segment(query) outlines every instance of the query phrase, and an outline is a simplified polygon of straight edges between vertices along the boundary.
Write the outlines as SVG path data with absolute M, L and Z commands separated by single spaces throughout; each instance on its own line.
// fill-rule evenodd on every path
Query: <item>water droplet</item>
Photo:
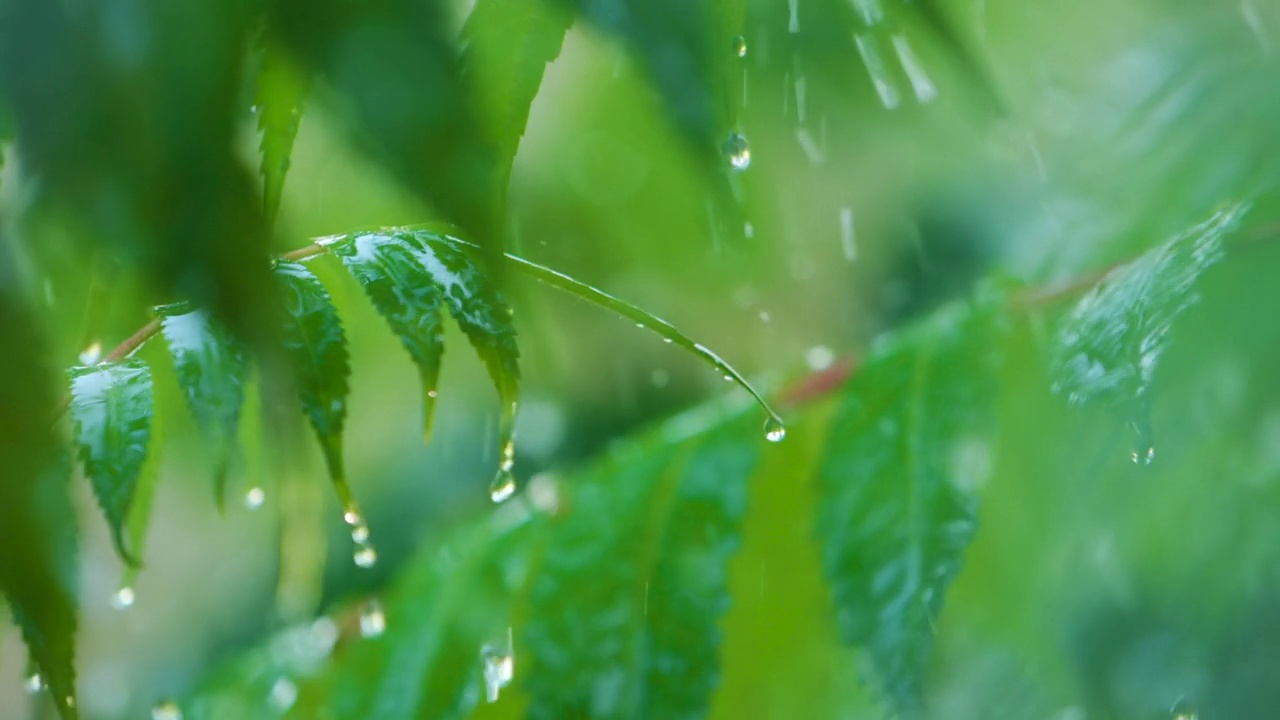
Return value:
M 183 716 L 182 711 L 178 705 L 171 701 L 165 701 L 153 707 L 151 711 L 151 716 L 152 720 L 182 720 Z
M 343 518 L 345 523 L 353 527 L 365 524 L 365 522 L 360 512 L 354 508 L 349 508 L 344 511 Z
M 670 338 L 664 337 L 663 339 L 664 343 L 668 344 L 672 344 L 673 342 L 672 338 Z
M 136 598 L 134 589 L 129 586 L 125 586 L 118 589 L 112 596 L 110 600 L 111 607 L 117 610 L 126 610 L 133 606 Z
M 799 32 L 798 5 L 798 0 L 788 0 L 789 15 L 788 28 L 789 33 L 795 34 Z
M 553 515 L 559 511 L 560 503 L 558 484 L 554 477 L 547 473 L 540 473 L 535 475 L 529 480 L 527 492 L 530 501 L 534 508 L 546 514 Z
M 748 239 L 754 238 L 754 227 L 753 223 L 749 222 L 744 222 L 744 237 Z
M 766 439 L 770 442 L 774 443 L 781 442 L 786 436 L 786 430 L 783 424 L 777 418 L 769 418 L 764 425 Z
M 371 544 L 365 543 L 357 545 L 355 552 L 353 554 L 353 560 L 356 566 L 365 569 L 373 568 L 376 565 L 378 557 L 375 549 Z
M 748 48 L 747 47 L 747 43 L 745 37 L 742 36 L 738 36 L 733 39 L 732 48 L 735 55 L 740 58 L 746 57 Z
M 881 55 L 876 39 L 870 35 L 858 34 L 854 36 L 856 45 L 870 79 L 882 103 L 886 109 L 895 109 L 900 103 L 900 97 L 899 92 Z
M 723 379 L 728 382 L 732 382 L 734 381 L 734 377 L 730 374 L 725 374 L 724 376 L 723 374 Z
M 1149 446 L 1144 449 L 1138 448 L 1131 451 L 1131 459 L 1133 463 L 1145 466 L 1150 465 L 1154 462 L 1155 450 L 1154 446 Z
M 739 133 L 733 132 L 727 138 L 722 149 L 725 156 L 731 167 L 735 170 L 742 171 L 748 169 L 751 163 L 751 154 L 748 142 L 745 136 Z
M 258 114 L 259 110 L 259 106 L 256 104 L 252 104 L 249 110 L 251 114 Z
M 839 217 L 841 232 L 841 243 L 844 256 L 847 261 L 852 262 L 857 259 L 857 252 L 853 208 L 845 207 L 840 209 Z
M 771 321 L 771 315 L 766 311 L 763 310 L 759 312 L 759 317 L 761 322 L 768 323 Z
M 362 545 L 368 543 L 370 536 L 370 530 L 368 524 L 361 524 L 353 527 L 351 531 L 351 537 L 354 543 Z
M 516 492 L 516 483 L 514 475 L 508 470 L 500 470 L 493 480 L 490 485 L 489 492 L 491 500 L 495 503 L 502 503 L 511 497 Z
M 372 639 L 382 636 L 386 629 L 386 617 L 380 602 L 375 599 L 365 604 L 360 610 L 359 623 L 361 638 Z
M 257 510 L 265 503 L 265 492 L 263 488 L 259 487 L 252 487 L 246 493 L 244 499 L 244 507 L 250 510 Z
M 635 326 L 639 329 L 645 329 L 646 326 L 642 323 L 637 322 Z
M 89 366 L 97 364 L 101 358 L 102 354 L 102 346 L 100 342 L 95 341 L 79 354 L 79 360 L 82 365 Z
M 908 78 L 918 102 L 925 104 L 930 102 L 937 97 L 938 91 L 904 35 L 894 34 L 891 40 L 900 62 Z
M 286 712 L 293 707 L 297 700 L 299 692 L 295 683 L 287 677 L 280 677 L 271 687 L 269 699 L 272 708 L 280 713 Z
M 428 397 L 435 399 L 438 397 L 438 390 L 432 389 L 427 392 Z
M 818 371 L 824 370 L 832 366 L 835 360 L 835 354 L 829 347 L 822 345 L 817 345 L 807 350 L 805 357 L 806 364 L 811 370 Z
M 1199 716 L 1198 710 L 1188 701 L 1184 698 L 1175 703 L 1170 712 L 1171 720 L 1198 720 Z
M 29 694 L 35 694 L 45 689 L 45 684 L 42 677 L 37 671 L 28 675 L 25 679 L 23 684 L 25 691 Z
M 491 645 L 486 644 L 481 651 L 484 667 L 483 673 L 486 689 L 486 697 L 489 703 L 498 701 L 501 689 L 510 684 L 514 677 L 514 653 L 507 650 L 502 650 Z

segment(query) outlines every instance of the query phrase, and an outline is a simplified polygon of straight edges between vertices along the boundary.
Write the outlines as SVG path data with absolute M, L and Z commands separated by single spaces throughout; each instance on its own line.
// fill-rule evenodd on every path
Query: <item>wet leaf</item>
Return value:
M 430 436 L 437 393 L 441 357 L 444 349 L 444 332 L 442 316 L 443 291 L 426 270 L 422 257 L 423 248 L 412 239 L 394 234 L 361 233 L 342 237 L 327 245 L 364 289 L 379 312 L 389 324 L 417 365 L 422 385 L 425 433 Z
M 8 550 L 0 554 L 0 590 L 24 638 L 29 654 L 63 719 L 75 719 L 75 637 L 77 626 L 77 549 L 74 508 L 69 495 L 70 462 L 60 451 L 51 425 L 41 421 L 56 404 L 55 385 L 42 355 L 44 343 L 26 309 L 7 294 L 0 294 L 0 333 L 8 341 L 0 359 L 0 467 L 0 544 Z
M 762 440 L 754 424 L 737 420 L 685 444 L 660 436 L 656 442 L 633 443 L 563 485 L 572 512 L 553 525 L 538 576 L 531 582 L 529 619 L 522 637 L 533 658 L 524 685 L 530 696 L 529 718 L 702 717 L 718 677 L 718 617 L 727 607 L 727 563 L 738 544 L 738 527 L 745 509 L 746 485 Z M 693 457 L 682 465 L 677 462 L 690 443 Z M 591 577 L 589 593 L 579 582 Z
M 262 43 L 262 64 L 258 74 L 254 108 L 260 135 L 259 151 L 261 158 L 260 172 L 263 180 L 263 201 L 267 224 L 274 224 L 278 212 L 285 179 L 290 166 L 290 156 L 299 127 L 308 91 L 308 84 L 302 73 L 274 37 L 264 36 Z
M 346 482 L 342 446 L 342 436 L 346 420 L 349 370 L 347 345 L 341 322 L 328 293 L 318 279 L 300 262 L 278 261 L 273 271 L 279 283 L 282 304 L 283 344 L 291 364 L 296 390 L 304 412 L 319 439 L 330 475 L 345 511 L 355 510 L 355 503 Z
M 126 546 L 124 534 L 151 438 L 151 418 L 153 411 L 153 391 L 150 368 L 140 359 L 129 359 L 116 363 L 105 363 L 91 367 L 75 367 L 70 370 L 71 388 L 70 414 L 75 427 L 74 436 L 78 456 L 92 485 L 99 504 L 106 516 L 118 553 L 132 566 L 140 563 Z
M 169 347 L 178 382 L 201 431 L 207 435 L 215 455 L 215 494 L 220 508 L 223 504 L 227 470 L 234 448 L 236 431 L 244 398 L 246 363 L 241 346 L 205 311 L 181 305 L 156 308 L 162 319 L 162 331 Z
M 947 306 L 924 324 L 897 336 L 867 360 L 844 391 L 817 476 L 822 497 L 818 512 L 818 531 L 823 548 L 825 569 L 833 589 L 838 622 L 844 642 L 867 648 L 878 685 L 905 717 L 919 711 L 923 672 L 947 588 L 955 578 L 975 530 L 976 502 L 966 476 L 971 455 L 990 451 L 993 397 L 999 360 L 1002 302 L 991 298 L 989 307 Z

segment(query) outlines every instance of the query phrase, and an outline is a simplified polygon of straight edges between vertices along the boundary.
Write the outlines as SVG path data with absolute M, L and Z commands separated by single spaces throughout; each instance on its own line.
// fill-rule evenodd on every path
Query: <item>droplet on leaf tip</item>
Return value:
M 515 478 L 509 469 L 505 469 L 499 471 L 490 485 L 489 492 L 492 502 L 496 503 L 500 503 L 504 502 L 512 496 L 516 490 L 516 483 Z
M 136 599 L 135 592 L 131 586 L 125 586 L 118 589 L 111 597 L 110 603 L 113 609 L 124 611 L 132 607 Z
M 360 512 L 354 508 L 349 508 L 344 511 L 343 518 L 345 523 L 351 526 L 357 526 L 365 524 L 364 520 Z
M 723 152 L 731 168 L 738 171 L 744 171 L 750 167 L 752 158 L 749 144 L 745 136 L 736 132 L 731 132 L 723 145 Z
M 747 43 L 745 37 L 740 35 L 733 38 L 732 47 L 733 52 L 737 57 L 742 58 L 747 55 Z
M 786 429 L 782 422 L 775 418 L 769 418 L 764 425 L 765 436 L 768 441 L 774 443 L 781 442 L 786 437 Z
M 42 676 L 37 672 L 27 676 L 24 681 L 24 689 L 29 694 L 35 694 L 45 689 L 45 685 Z
M 368 543 L 370 536 L 370 528 L 366 523 L 352 527 L 351 533 L 351 537 L 354 543 L 361 545 Z
M 357 544 L 353 557 L 354 564 L 363 569 L 370 569 L 376 565 L 378 558 L 377 551 L 371 544 L 365 543 Z
M 375 599 L 370 601 L 361 608 L 359 619 L 359 624 L 361 637 L 368 639 L 380 637 L 386 631 L 386 617 L 380 602 Z
M 95 365 L 100 361 L 102 354 L 102 346 L 100 342 L 95 341 L 79 354 L 79 360 L 81 365 L 88 366 Z

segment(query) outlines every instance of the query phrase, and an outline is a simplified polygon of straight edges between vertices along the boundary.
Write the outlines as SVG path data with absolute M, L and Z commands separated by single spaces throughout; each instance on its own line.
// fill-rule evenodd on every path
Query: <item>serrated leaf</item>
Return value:
M 162 329 L 173 359 L 175 375 L 200 429 L 208 435 L 215 454 L 215 493 L 219 507 L 223 507 L 226 476 L 243 402 L 246 365 L 244 354 L 240 346 L 206 311 L 180 306 L 157 308 L 162 317 Z
M 1003 301 L 992 299 L 987 307 L 950 306 L 868 359 L 845 389 L 842 405 L 831 427 L 827 449 L 817 474 L 822 499 L 818 512 L 818 531 L 823 547 L 825 569 L 833 588 L 838 623 L 844 641 L 867 649 L 879 687 L 905 716 L 919 711 L 922 677 L 945 592 L 960 570 L 962 556 L 975 531 L 976 502 L 966 484 L 975 457 L 990 453 L 993 390 L 998 368 Z
M 519 354 L 512 317 L 512 311 L 488 275 L 465 251 L 460 245 L 445 236 L 421 230 L 405 236 L 414 238 L 423 251 L 418 257 L 439 288 L 452 316 L 466 335 L 486 368 L 498 392 L 501 405 L 499 428 L 500 461 L 499 476 L 509 473 L 514 459 L 514 424 L 519 398 Z
M 1059 327 L 1053 361 L 1054 391 L 1065 395 L 1072 406 L 1099 400 L 1124 408 L 1138 432 L 1134 461 L 1149 462 L 1153 456 L 1149 424 L 1149 394 L 1156 369 L 1168 343 L 1168 336 L 1176 319 L 1199 299 L 1195 286 L 1200 276 L 1223 257 L 1222 239 L 1237 227 L 1248 206 L 1237 204 L 1221 210 L 1133 261 L 1112 271 L 1078 302 Z
M 300 69 L 293 63 L 279 43 L 272 37 L 263 37 L 262 62 L 257 79 L 255 103 L 260 139 L 259 149 L 261 158 L 260 171 L 263 181 L 264 209 L 268 225 L 273 224 L 277 216 L 285 179 L 290 166 L 291 153 L 298 130 L 308 91 L 307 83 Z
M 77 551 L 74 508 L 69 495 L 70 462 L 59 454 L 52 427 L 42 419 L 57 402 L 53 384 L 42 358 L 43 340 L 23 307 L 7 295 L 0 295 L 0 331 L 8 342 L 0 358 L 0 466 L 0 545 L 7 549 L 0 554 L 0 589 L 21 632 L 31 657 L 62 718 L 72 720 L 76 717 L 74 660 L 77 622 Z
M 349 367 L 347 345 L 340 319 L 328 293 L 318 279 L 300 262 L 278 261 L 273 271 L 279 283 L 282 302 L 282 342 L 292 366 L 297 393 L 303 410 L 319 439 L 329 472 L 345 511 L 358 511 L 346 483 L 342 446 L 342 435 L 346 421 Z
M 70 370 L 71 388 L 70 414 L 75 427 L 74 433 L 78 456 L 92 485 L 99 504 L 106 516 L 117 551 L 130 565 L 140 564 L 125 543 L 124 533 L 151 437 L 151 418 L 153 411 L 153 390 L 150 368 L 137 358 L 89 367 L 75 367 Z
M 423 248 L 412 239 L 397 235 L 363 233 L 341 237 L 327 245 L 364 289 L 379 312 L 397 335 L 417 366 L 422 384 L 425 434 L 430 437 L 437 393 L 440 362 L 444 347 L 442 311 L 443 297 L 442 290 L 427 272 L 422 260 Z
M 462 72 L 468 88 L 478 95 L 476 104 L 484 119 L 489 141 L 497 147 L 494 181 L 505 205 L 505 196 L 513 159 L 528 122 L 530 108 L 537 93 L 547 65 L 559 55 L 564 37 L 573 19 L 572 14 L 554 0 L 478 0 L 470 13 L 460 35 L 464 48 L 462 56 Z
M 633 444 L 564 485 L 571 513 L 553 525 L 539 573 L 531 585 L 529 618 L 522 641 L 532 656 L 524 685 L 530 696 L 529 718 L 702 717 L 718 678 L 718 618 L 727 606 L 727 563 L 738 544 L 738 526 L 745 508 L 747 478 L 756 460 L 760 434 L 738 420 L 699 438 L 686 465 L 674 467 L 687 446 L 660 436 L 657 442 Z M 590 577 L 589 590 L 580 583 Z

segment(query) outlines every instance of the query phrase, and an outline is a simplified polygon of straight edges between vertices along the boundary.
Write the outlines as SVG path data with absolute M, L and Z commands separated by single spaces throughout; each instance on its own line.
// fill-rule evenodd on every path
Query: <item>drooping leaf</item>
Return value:
M 668 431 L 653 442 L 632 444 L 564 484 L 565 503 L 573 510 L 553 525 L 539 573 L 531 582 L 529 619 L 522 640 L 533 657 L 526 675 L 530 718 L 702 717 L 718 678 L 718 618 L 727 606 L 727 563 L 738 544 L 738 525 L 745 510 L 746 482 L 755 463 L 760 440 L 753 424 L 738 420 L 693 440 L 692 456 L 681 468 L 675 465 L 689 443 L 675 442 Z M 589 592 L 578 581 L 591 577 Z
M 330 475 L 345 511 L 359 513 L 346 482 L 343 455 L 342 436 L 346 419 L 349 367 L 346 340 L 339 317 L 320 281 L 300 262 L 280 261 L 275 264 L 274 273 L 279 282 L 282 303 L 283 345 L 291 363 L 296 390 L 304 412 L 318 437 Z
M 1240 204 L 1229 206 L 1129 263 L 1114 269 L 1078 302 L 1059 328 L 1053 366 L 1053 391 L 1064 394 L 1073 406 L 1100 399 L 1123 409 L 1138 432 L 1134 461 L 1149 462 L 1154 458 L 1149 416 L 1150 389 L 1159 361 L 1168 344 L 1168 336 L 1175 320 L 1198 300 L 1195 284 L 1202 274 L 1221 259 L 1223 238 L 1232 232 L 1248 209 Z
M 442 312 L 443 292 L 423 265 L 421 246 L 411 239 L 396 234 L 362 233 L 338 238 L 325 245 L 343 261 L 346 268 L 365 290 L 379 312 L 387 321 L 417 365 L 422 385 L 423 396 L 425 435 L 430 436 L 437 393 L 440 362 L 444 347 Z
M 421 248 L 419 259 L 439 288 L 452 316 L 466 335 L 485 366 L 498 392 L 501 405 L 499 428 L 499 473 L 495 481 L 495 492 L 507 486 L 514 459 L 514 424 L 519 398 L 519 353 L 516 341 L 511 309 L 488 274 L 457 243 L 442 235 L 420 229 L 409 235 Z
M 267 224 L 274 224 L 278 212 L 285 179 L 290 166 L 291 151 L 298 131 L 308 92 L 306 79 L 273 37 L 263 36 L 262 65 L 258 73 L 254 108 L 257 114 L 260 137 L 261 173 L 263 181 L 263 200 Z
M 156 308 L 162 318 L 162 330 L 170 349 L 176 376 L 197 423 L 210 440 L 215 456 L 215 493 L 219 507 L 223 507 L 226 476 L 244 397 L 246 362 L 241 347 L 206 311 L 181 305 Z
M 946 591 L 960 569 L 963 554 L 975 532 L 976 501 L 964 485 L 971 458 L 990 452 L 993 392 L 999 360 L 1002 301 L 994 297 L 973 308 L 966 305 L 949 306 L 912 331 L 900 334 L 866 361 L 844 391 L 842 406 L 831 426 L 827 448 L 817 476 L 822 497 L 817 527 L 823 547 L 825 569 L 833 588 L 838 622 L 844 642 L 867 648 L 878 685 L 906 717 L 919 710 L 923 670 L 931 648 L 935 622 Z
M 528 122 L 530 108 L 541 84 L 546 66 L 558 56 L 565 36 L 574 16 L 556 0 L 479 0 L 471 11 L 461 33 L 463 79 L 469 91 L 476 94 L 476 107 L 485 119 L 484 127 L 488 134 L 488 141 L 496 147 L 494 181 L 501 198 L 497 212 L 502 213 L 513 160 Z
M 70 462 L 60 455 L 53 427 L 44 420 L 56 403 L 55 385 L 42 356 L 43 340 L 24 307 L 7 294 L 0 294 L 0 331 L 7 340 L 5 351 L 0 354 L 0 461 L 0 545 L 7 549 L 0 554 L 0 590 L 20 630 L 39 675 L 64 720 L 76 718 L 74 661 L 77 623 L 77 554 L 75 512 L 69 496 Z
M 71 388 L 70 414 L 75 427 L 75 442 L 79 458 L 92 485 L 99 504 L 106 516 L 118 552 L 129 564 L 138 565 L 138 560 L 126 546 L 124 533 L 151 437 L 151 418 L 153 411 L 153 392 L 150 368 L 140 359 L 128 359 L 117 363 L 105 363 L 91 367 L 75 367 L 70 370 Z
M 354 140 L 387 168 L 404 185 L 446 217 L 461 226 L 484 247 L 495 268 L 502 249 L 503 219 L 496 204 L 495 151 L 485 138 L 484 117 L 476 109 L 461 74 L 457 50 L 447 32 L 445 3 L 440 0 L 376 0 L 354 3 L 343 0 L 283 0 L 274 4 L 271 23 L 275 33 L 309 72 L 327 81 L 333 92 L 339 117 L 344 120 Z

